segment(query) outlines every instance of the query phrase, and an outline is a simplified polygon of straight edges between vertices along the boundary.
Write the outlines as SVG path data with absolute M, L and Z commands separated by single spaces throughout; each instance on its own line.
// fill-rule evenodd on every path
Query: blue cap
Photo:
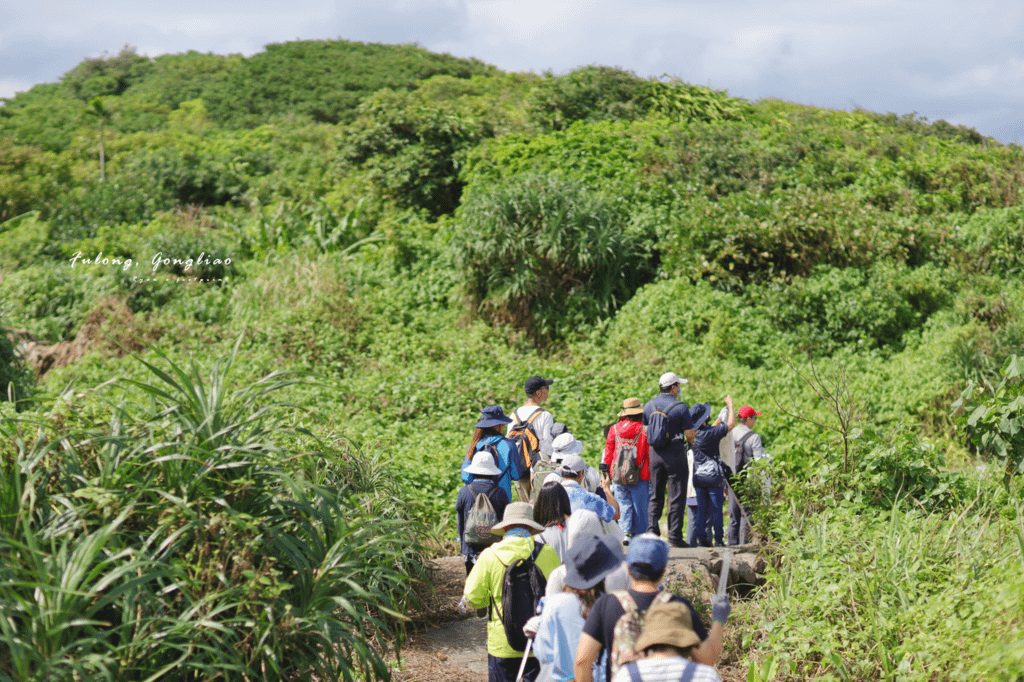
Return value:
M 660 537 L 651 533 L 645 533 L 633 538 L 630 543 L 626 558 L 628 565 L 641 564 L 650 565 L 655 572 L 662 572 L 666 566 L 669 556 L 669 545 Z

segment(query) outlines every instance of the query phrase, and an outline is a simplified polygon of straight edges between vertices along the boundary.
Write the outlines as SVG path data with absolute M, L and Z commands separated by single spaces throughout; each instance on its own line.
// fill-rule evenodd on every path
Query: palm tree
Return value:
M 104 107 L 103 101 L 102 97 L 97 96 L 90 101 L 89 106 L 85 109 L 84 113 L 97 119 L 99 128 L 99 145 L 100 179 L 102 183 L 105 179 L 105 158 L 104 135 L 105 125 L 112 121 L 113 111 Z

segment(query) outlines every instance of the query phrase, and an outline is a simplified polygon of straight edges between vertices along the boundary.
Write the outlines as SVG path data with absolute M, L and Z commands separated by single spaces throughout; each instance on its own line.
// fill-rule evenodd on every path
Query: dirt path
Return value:
M 392 678 L 398 682 L 478 682 L 487 678 L 486 624 L 473 613 L 465 615 L 459 613 L 457 606 L 462 594 L 465 577 L 464 565 L 458 556 L 434 560 L 433 581 L 435 594 L 428 609 L 415 619 L 410 629 L 410 640 L 402 652 L 402 660 L 395 668 Z M 696 601 L 707 601 L 721 565 L 720 550 L 699 548 L 693 549 L 673 548 L 670 553 L 670 562 L 663 582 L 676 592 Z M 746 669 L 736 665 L 741 652 L 731 651 L 729 642 L 717 671 L 728 682 L 738 682 L 746 679 Z M 730 570 L 731 581 L 741 576 Z

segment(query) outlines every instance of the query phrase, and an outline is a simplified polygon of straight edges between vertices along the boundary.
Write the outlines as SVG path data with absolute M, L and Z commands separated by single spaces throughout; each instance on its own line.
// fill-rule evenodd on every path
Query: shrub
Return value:
M 650 246 L 645 235 L 628 232 L 622 216 L 616 213 L 602 196 L 587 191 L 581 183 L 550 175 L 523 177 L 485 194 L 476 194 L 459 215 L 460 228 L 456 237 L 466 289 L 477 313 L 495 322 L 505 322 L 529 333 L 538 342 L 564 338 L 580 326 L 611 315 L 653 274 L 647 260 Z

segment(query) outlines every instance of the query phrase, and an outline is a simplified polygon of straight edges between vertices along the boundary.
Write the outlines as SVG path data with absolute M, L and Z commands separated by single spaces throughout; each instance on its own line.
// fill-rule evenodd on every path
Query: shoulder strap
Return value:
M 674 595 L 672 592 L 666 589 L 660 591 L 653 601 L 651 605 L 654 606 L 654 605 L 667 603 L 671 600 Z
M 526 423 L 528 425 L 532 425 L 532 423 L 544 410 L 539 407 L 527 418 Z
M 613 591 L 611 594 L 617 598 L 623 610 L 627 613 L 631 610 L 636 610 L 636 603 L 628 592 L 624 590 L 620 590 L 618 591 Z
M 692 661 L 687 660 L 682 674 L 679 682 L 690 682 L 694 675 L 696 671 L 697 664 Z
M 634 660 L 633 662 L 628 663 L 624 666 L 628 673 L 630 677 L 631 682 L 643 682 L 637 664 Z
M 751 430 L 746 433 L 737 443 L 736 441 L 736 447 L 742 448 L 745 443 L 755 432 Z

